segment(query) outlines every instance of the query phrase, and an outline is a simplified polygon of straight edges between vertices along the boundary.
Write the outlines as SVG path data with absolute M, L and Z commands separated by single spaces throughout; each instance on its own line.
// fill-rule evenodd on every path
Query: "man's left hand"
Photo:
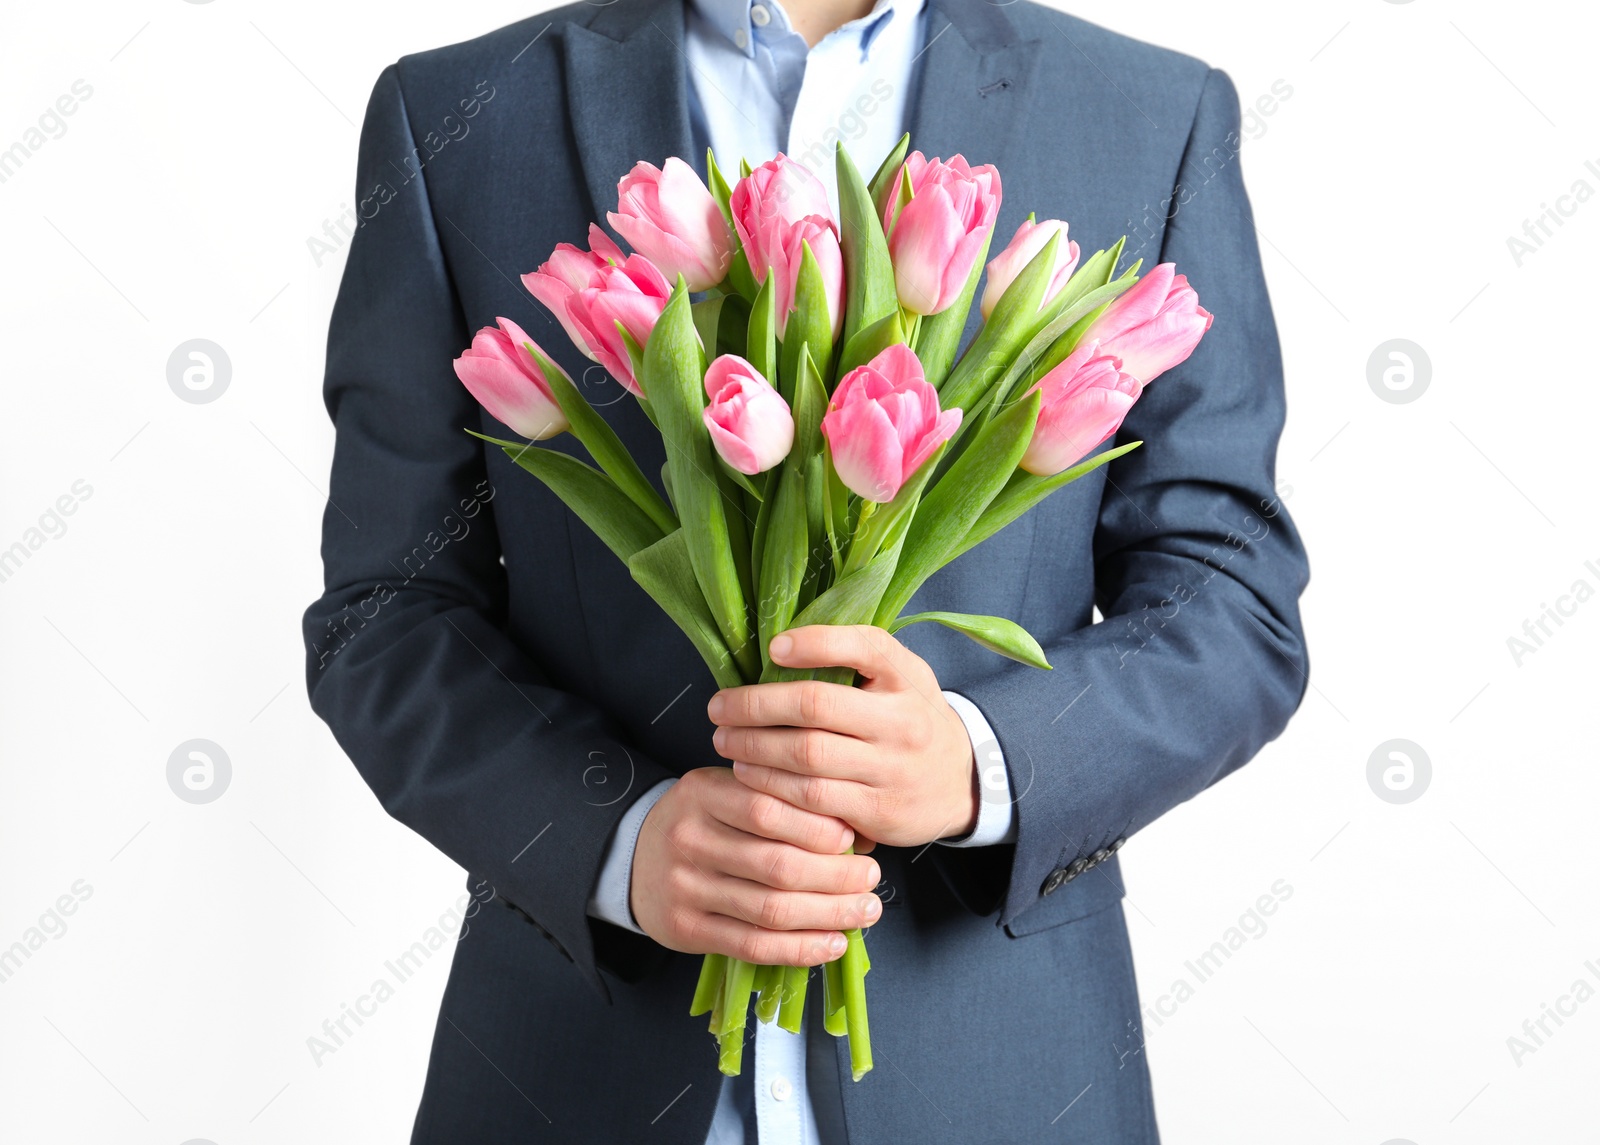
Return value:
M 841 819 L 857 831 L 859 854 L 869 839 L 895 846 L 920 846 L 937 839 L 969 834 L 976 824 L 979 796 L 973 748 L 964 724 L 945 699 L 932 668 L 884 630 L 870 625 L 800 627 L 774 637 L 768 650 L 774 663 L 793 668 L 850 667 L 863 677 L 859 687 L 812 681 L 758 684 L 719 691 L 708 704 L 717 753 L 728 759 L 741 782 L 807 810 Z

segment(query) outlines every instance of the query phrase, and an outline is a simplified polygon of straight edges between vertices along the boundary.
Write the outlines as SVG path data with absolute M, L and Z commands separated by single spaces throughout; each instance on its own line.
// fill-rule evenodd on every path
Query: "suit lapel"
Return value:
M 994 164 L 1004 174 L 1014 149 L 1017 124 L 1022 121 L 1041 45 L 1037 40 L 1023 42 L 1001 5 L 960 0 L 929 0 L 924 43 L 907 123 L 913 149 L 944 159 L 961 152 L 973 164 Z
M 1011 202 L 1026 202 L 1028 197 L 1013 198 L 1027 181 L 1013 178 L 1025 166 L 1012 160 L 1018 156 L 1018 128 L 1032 93 L 1034 73 L 1042 46 L 1038 40 L 1023 40 L 1001 5 L 973 0 L 928 0 L 924 41 L 907 116 L 912 148 L 930 157 L 948 159 L 959 152 L 973 165 L 992 164 L 1001 172 L 1004 195 L 1001 220 L 1010 217 L 1005 208 Z M 1001 221 L 992 240 L 991 255 L 1003 248 L 1011 236 L 1011 227 Z M 962 344 L 972 339 L 982 319 L 976 307 L 967 320 Z
M 684 7 L 680 0 L 614 0 L 586 26 L 570 26 L 565 37 L 566 84 L 575 140 L 596 221 L 603 221 L 607 212 L 615 209 L 617 183 L 640 159 L 659 165 L 674 154 L 697 166 L 692 157 L 684 58 Z

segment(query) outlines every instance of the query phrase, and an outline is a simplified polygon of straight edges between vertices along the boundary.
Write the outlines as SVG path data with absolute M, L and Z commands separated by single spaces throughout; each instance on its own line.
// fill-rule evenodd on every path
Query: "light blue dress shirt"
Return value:
M 686 50 L 690 78 L 690 119 L 699 153 L 709 146 L 730 179 L 737 177 L 741 158 L 757 166 L 781 151 L 805 164 L 822 179 L 837 213 L 833 153 L 839 140 L 868 179 L 902 134 L 916 58 L 921 49 L 923 0 L 879 0 L 868 15 L 839 27 L 809 49 L 776 0 L 688 0 Z M 773 1024 L 757 1024 L 753 1058 L 739 1078 L 724 1078 L 707 1145 L 818 1145 L 817 1123 L 805 1080 L 805 1031 L 793 1035 Z M 974 748 L 981 793 L 978 821 L 970 836 L 939 842 L 954 847 L 985 846 L 1015 840 L 1015 823 L 1009 779 L 994 734 L 979 709 L 958 693 L 943 693 L 964 724 Z M 645 792 L 620 821 L 587 911 L 592 916 L 642 934 L 630 908 L 631 866 L 638 837 L 648 812 L 675 780 L 667 779 Z M 685 158 L 699 169 L 699 156 Z

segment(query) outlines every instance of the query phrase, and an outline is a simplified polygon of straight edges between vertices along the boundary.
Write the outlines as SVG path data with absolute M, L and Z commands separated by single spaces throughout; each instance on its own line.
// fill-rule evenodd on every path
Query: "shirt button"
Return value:
M 777 1077 L 771 1082 L 770 1091 L 773 1099 L 780 1102 L 788 1100 L 792 1093 L 792 1085 L 785 1077 Z
M 757 4 L 752 6 L 750 10 L 750 17 L 752 24 L 759 28 L 767 26 L 770 21 L 770 13 L 768 9 L 761 5 Z
M 748 46 L 749 37 L 747 32 L 742 28 L 736 30 L 733 37 L 736 46 L 742 50 Z

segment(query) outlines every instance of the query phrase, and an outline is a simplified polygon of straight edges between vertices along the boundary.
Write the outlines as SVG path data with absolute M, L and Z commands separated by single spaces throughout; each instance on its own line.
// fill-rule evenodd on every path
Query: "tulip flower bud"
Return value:
M 641 255 L 648 259 L 670 283 L 682 274 L 690 291 L 705 291 L 723 281 L 732 259 L 733 236 L 714 197 L 693 169 L 681 159 L 672 156 L 661 169 L 641 161 L 618 183 L 619 204 L 617 212 L 607 213 L 610 224 Z
M 809 245 L 822 273 L 834 337 L 842 330 L 844 292 L 842 254 L 826 191 L 815 175 L 799 163 L 782 154 L 755 169 L 734 187 L 729 204 L 735 227 L 756 283 L 763 283 L 769 273 L 776 274 L 775 305 L 778 338 L 784 337 L 802 260 L 802 243 Z
M 710 363 L 704 382 L 711 402 L 701 413 L 719 456 L 734 469 L 749 476 L 771 469 L 789 454 L 796 430 L 790 408 L 774 387 L 746 360 L 735 355 L 722 355 Z
M 1187 359 L 1212 323 L 1213 316 L 1198 305 L 1198 297 L 1183 275 L 1175 274 L 1174 264 L 1162 263 L 1150 271 L 1136 285 L 1109 305 L 1084 333 L 1082 341 L 1098 341 L 1102 353 L 1121 358 L 1121 368 L 1146 386 L 1167 370 Z
M 836 388 L 821 426 L 829 447 L 836 473 L 848 488 L 870 502 L 892 501 L 904 483 L 955 433 L 962 420 L 962 410 L 940 411 L 937 392 L 925 380 L 920 362 L 908 346 L 893 343 L 864 365 L 848 372 Z
M 456 374 L 476 400 L 496 419 L 530 440 L 545 440 L 570 429 L 543 372 L 543 368 L 527 347 L 534 343 L 520 327 L 504 317 L 497 319 L 498 327 L 484 327 L 475 335 L 471 347 L 453 362 Z M 561 369 L 552 362 L 550 368 Z
M 1115 433 L 1143 389 L 1138 380 L 1120 369 L 1120 361 L 1094 342 L 1083 342 L 1034 387 L 1041 391 L 1041 407 L 1032 437 L 1019 467 L 1037 476 L 1051 476 L 1066 470 Z
M 638 396 L 645 396 L 634 374 L 626 344 L 617 328 L 619 322 L 637 344 L 644 347 L 673 290 L 659 270 L 643 255 L 626 256 L 597 226 L 590 225 L 591 251 L 583 251 L 570 244 L 559 244 L 548 261 L 522 279 L 524 286 L 558 318 L 578 349 L 608 370 L 623 386 Z
M 1079 245 L 1067 238 L 1068 223 L 1051 219 L 1038 222 L 1024 219 L 1007 248 L 989 262 L 985 289 L 980 302 L 981 315 L 987 320 L 1009 286 L 1042 250 L 1052 237 L 1059 235 L 1054 256 L 1054 266 L 1041 303 L 1046 305 L 1058 295 L 1076 268 L 1080 255 Z
M 899 178 L 910 182 L 913 197 L 902 206 L 899 181 L 886 206 L 884 222 L 900 305 L 917 314 L 934 315 L 956 303 L 996 220 L 1001 201 L 1001 181 L 998 171 L 990 164 L 971 168 L 960 154 L 947 161 L 926 159 L 919 150 L 907 157 Z

